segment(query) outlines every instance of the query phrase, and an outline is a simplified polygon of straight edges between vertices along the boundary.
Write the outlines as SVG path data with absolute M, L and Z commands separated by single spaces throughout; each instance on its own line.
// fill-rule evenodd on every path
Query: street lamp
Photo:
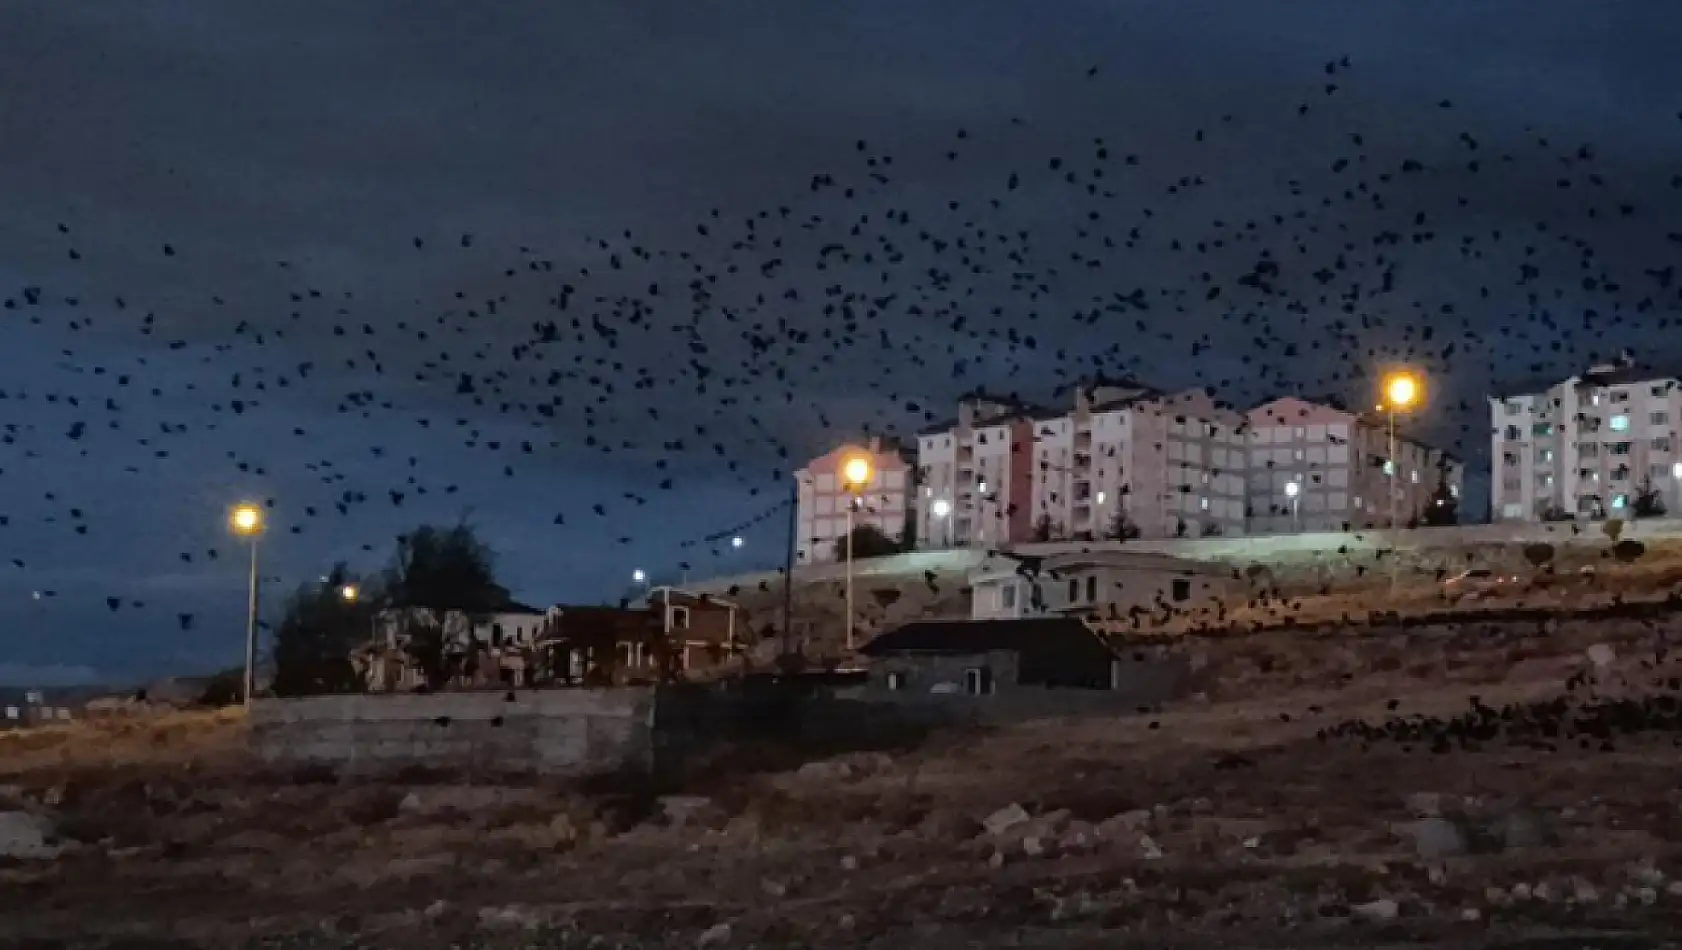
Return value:
M 633 571 L 632 578 L 634 583 L 639 584 L 647 583 L 647 574 L 641 569 L 637 569 Z
M 731 547 L 738 549 L 742 547 L 744 543 L 742 536 L 734 536 L 731 540 Z
M 952 506 L 950 501 L 944 498 L 934 500 L 930 507 L 930 512 L 935 521 L 948 522 L 939 526 L 938 540 L 935 540 L 935 525 L 931 524 L 929 543 L 942 548 L 950 546 L 951 542 L 951 527 L 947 519 L 951 516 Z
M 1398 511 L 1399 496 L 1397 483 L 1400 470 L 1397 453 L 1396 418 L 1398 412 L 1406 411 L 1414 406 L 1420 399 L 1422 386 L 1418 377 L 1410 371 L 1400 370 L 1388 374 L 1383 381 L 1384 408 L 1388 417 L 1389 452 L 1388 457 L 1388 489 L 1390 496 L 1390 527 L 1393 531 L 1400 527 Z M 1393 595 L 1398 584 L 1399 548 L 1392 550 L 1391 575 L 1391 591 Z
M 342 600 L 348 603 L 355 603 L 359 599 L 360 593 L 359 588 L 354 584 L 347 583 L 341 587 L 339 592 Z
M 1299 511 L 1301 484 L 1294 480 L 1287 483 L 1284 487 L 1285 493 L 1289 500 L 1291 505 L 1294 531 L 1300 532 L 1300 520 Z
M 851 495 L 846 501 L 846 522 L 845 649 L 850 654 L 854 647 L 854 584 L 853 580 L 854 514 L 861 493 L 869 484 L 873 476 L 873 463 L 869 456 L 855 453 L 846 458 L 840 469 L 843 489 Z
M 230 510 L 229 525 L 234 534 L 249 540 L 251 556 L 250 563 L 244 680 L 244 704 L 249 710 L 254 694 L 258 605 L 258 541 L 264 529 L 263 511 L 258 505 L 243 502 Z

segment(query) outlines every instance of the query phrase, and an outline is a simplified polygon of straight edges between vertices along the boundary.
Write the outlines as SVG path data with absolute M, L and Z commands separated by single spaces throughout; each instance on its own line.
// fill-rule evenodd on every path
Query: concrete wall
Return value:
M 631 689 L 597 690 L 563 689 L 542 691 L 357 695 L 346 695 L 258 701 L 251 714 L 251 736 L 256 752 L 269 763 L 320 764 L 374 770 L 413 766 L 531 772 L 562 776 L 596 774 L 627 768 L 651 768 L 654 691 Z
M 1061 542 L 1011 545 L 1012 552 L 1046 555 L 1112 550 L 1169 555 L 1186 559 L 1244 564 L 1340 557 L 1386 549 L 1409 551 L 1515 546 L 1536 542 L 1605 547 L 1608 543 L 1598 523 L 1580 522 L 1574 534 L 1572 523 L 1506 522 L 1495 524 L 1410 529 L 1186 539 L 1138 539 L 1125 542 Z M 967 572 L 981 564 L 987 552 L 979 548 L 924 551 L 854 562 L 855 581 L 862 586 L 873 580 L 921 576 L 926 570 L 941 573 Z M 762 581 L 778 592 L 781 588 L 781 573 L 770 571 L 689 583 L 689 590 L 720 594 L 732 587 L 754 591 Z M 1682 518 L 1626 520 L 1623 537 L 1649 540 L 1682 538 Z M 830 564 L 795 568 L 796 585 L 843 580 L 844 565 Z

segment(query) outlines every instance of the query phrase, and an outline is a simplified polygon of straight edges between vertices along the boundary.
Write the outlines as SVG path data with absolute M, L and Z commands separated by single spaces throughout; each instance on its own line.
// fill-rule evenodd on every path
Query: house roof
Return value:
M 1038 617 L 1021 619 L 968 621 L 964 620 L 913 622 L 879 635 L 864 645 L 860 652 L 873 657 L 897 653 L 973 654 L 991 652 L 1019 652 L 1035 646 L 1046 646 L 1061 641 L 1095 641 L 1104 646 L 1104 640 L 1078 619 L 1066 617 Z

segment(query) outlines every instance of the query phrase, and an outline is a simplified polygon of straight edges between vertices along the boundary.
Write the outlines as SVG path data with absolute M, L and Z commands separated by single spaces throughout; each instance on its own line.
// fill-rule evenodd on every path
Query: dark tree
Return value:
M 1458 524 L 1458 500 L 1448 484 L 1446 478 L 1440 476 L 1421 518 L 1423 524 L 1429 526 L 1450 526 Z
M 900 552 L 900 545 L 874 525 L 857 525 L 849 535 L 836 539 L 834 553 L 836 560 L 844 560 L 848 555 L 849 545 L 855 558 L 868 558 L 889 556 Z
M 1043 543 L 1051 541 L 1053 533 L 1053 525 L 1049 514 L 1043 514 L 1035 524 L 1032 538 L 1034 542 Z
M 389 606 L 398 608 L 421 607 L 439 610 L 458 610 L 473 614 L 489 613 L 503 606 L 508 601 L 508 591 L 495 582 L 493 552 L 479 540 L 470 525 L 459 524 L 451 528 L 424 526 L 398 538 L 398 546 L 384 583 Z
M 1124 508 L 1118 508 L 1110 520 L 1106 528 L 1105 536 L 1107 540 L 1124 541 L 1138 538 L 1141 534 L 1139 527 L 1132 522 Z
M 273 651 L 275 670 L 273 689 L 277 696 L 296 696 L 360 691 L 362 683 L 351 663 L 351 652 L 370 639 L 375 599 L 356 585 L 343 564 L 336 565 L 325 582 L 303 585 L 287 600 L 283 616 L 276 630 Z M 343 596 L 347 585 L 357 586 L 357 597 L 353 600 Z
M 1646 479 L 1640 486 L 1632 506 L 1632 514 L 1635 519 L 1657 518 L 1662 517 L 1667 513 L 1667 509 L 1658 491 L 1652 486 L 1651 479 Z

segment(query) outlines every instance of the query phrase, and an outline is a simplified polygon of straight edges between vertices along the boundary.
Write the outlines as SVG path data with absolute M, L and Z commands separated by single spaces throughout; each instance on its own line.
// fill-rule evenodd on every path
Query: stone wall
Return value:
M 652 767 L 653 690 L 627 689 L 601 690 L 568 689 L 539 691 L 414 694 L 345 695 L 258 701 L 251 713 L 251 735 L 255 750 L 266 761 L 288 764 L 325 764 L 359 770 L 384 770 L 409 766 L 528 772 L 566 777 Z

